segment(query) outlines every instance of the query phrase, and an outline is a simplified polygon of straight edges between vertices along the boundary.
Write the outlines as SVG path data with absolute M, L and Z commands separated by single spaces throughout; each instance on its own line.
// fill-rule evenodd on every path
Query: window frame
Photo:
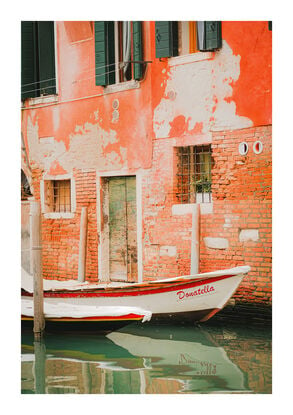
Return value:
M 190 53 L 186 54 L 182 54 L 182 35 L 187 32 L 186 28 L 183 33 L 183 21 L 156 21 L 155 26 L 156 58 L 162 59 L 163 58 L 168 58 L 181 57 L 207 52 L 214 52 L 222 47 L 222 21 L 194 21 L 194 27 L 196 31 L 194 34 L 195 39 L 192 40 L 192 47 L 193 51 L 190 51 L 190 45 L 189 48 Z M 191 43 L 190 31 L 193 21 L 185 21 L 186 25 L 188 23 L 188 32 L 189 38 L 188 43 Z
M 176 203 L 181 205 L 198 203 L 201 204 L 212 204 L 212 170 L 213 166 L 212 147 L 210 143 L 202 144 L 194 144 L 178 146 L 174 147 L 175 151 L 175 175 L 174 173 L 175 199 Z M 206 180 L 201 183 L 196 183 L 196 178 L 203 176 L 205 172 L 201 170 L 201 165 L 206 163 L 197 162 L 201 154 L 208 154 L 210 157 L 208 162 L 209 170 L 208 174 L 211 179 Z M 200 185 L 209 185 L 211 190 L 198 192 L 196 187 Z M 188 163 L 184 163 L 183 156 L 187 156 Z M 193 184 L 194 185 L 195 192 L 190 191 Z M 187 187 L 187 193 L 183 193 L 185 187 Z M 182 166 L 187 166 L 187 173 L 185 172 L 185 168 Z M 182 181 L 187 178 L 186 184 Z M 192 184 L 191 180 L 195 180 L 195 183 Z M 195 200 L 190 200 L 192 195 Z M 191 176 L 195 179 L 190 179 Z
M 143 79 L 144 73 L 143 63 L 139 64 L 131 63 L 131 79 L 122 80 L 122 75 L 123 67 L 120 66 L 123 61 L 123 56 L 121 57 L 121 53 L 123 54 L 123 25 L 124 21 L 97 21 L 95 24 L 95 64 L 96 68 L 95 77 L 95 82 L 96 86 L 101 86 L 105 88 L 105 92 L 116 92 L 120 90 L 136 88 L 141 80 Z M 130 23 L 130 61 L 134 61 L 136 56 L 139 56 L 139 61 L 143 61 L 143 22 L 139 21 L 126 21 Z M 104 65 L 99 66 L 102 62 Z
M 199 52 L 199 50 L 197 47 L 197 21 L 178 21 L 178 56 L 184 56 L 192 54 Z
M 41 210 L 44 215 L 45 219 L 70 219 L 74 217 L 76 210 L 76 201 L 75 180 L 73 174 L 55 175 L 51 175 L 45 174 L 40 182 L 40 192 L 41 206 Z M 70 211 L 64 212 L 58 212 L 54 210 L 53 190 L 53 181 L 63 181 L 65 180 L 70 180 L 70 199 L 71 207 Z
M 63 213 L 71 212 L 71 184 L 70 179 L 67 179 L 63 180 L 52 180 L 51 183 L 53 187 L 53 210 L 54 212 Z

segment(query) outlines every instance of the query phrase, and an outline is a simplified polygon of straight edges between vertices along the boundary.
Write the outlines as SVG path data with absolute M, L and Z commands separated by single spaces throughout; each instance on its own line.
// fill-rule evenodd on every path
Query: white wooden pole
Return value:
M 83 282 L 85 281 L 86 267 L 86 258 L 87 236 L 87 207 L 82 207 L 81 213 L 80 226 L 80 232 L 79 251 L 79 255 L 78 276 L 78 281 Z
M 34 326 L 33 328 L 35 340 L 41 340 L 45 324 L 43 306 L 43 287 L 42 264 L 41 230 L 41 224 L 40 203 L 32 198 L 30 201 L 30 227 L 31 249 L 31 267 L 33 276 L 34 294 L 33 296 L 34 300 Z
M 191 254 L 190 273 L 191 275 L 196 274 L 199 272 L 199 266 L 200 246 L 200 242 L 199 244 L 200 238 L 200 204 L 196 204 L 193 206 L 192 213 L 192 227 L 191 248 Z

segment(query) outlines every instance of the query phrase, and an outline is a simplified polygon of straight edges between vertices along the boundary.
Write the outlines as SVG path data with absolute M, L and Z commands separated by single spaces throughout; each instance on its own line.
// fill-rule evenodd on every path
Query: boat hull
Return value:
M 152 312 L 153 317 L 179 319 L 198 321 L 205 321 L 212 317 L 215 313 L 221 310 L 237 289 L 244 275 L 243 273 L 233 275 L 223 274 L 209 278 L 199 279 L 179 279 L 178 281 L 166 282 L 162 281 L 157 284 L 141 284 L 131 287 L 113 287 L 105 289 L 69 290 L 61 290 L 44 292 L 45 301 L 51 304 L 63 302 L 61 303 L 77 306 L 120 306 L 141 307 Z
M 136 321 L 147 321 L 151 319 L 151 312 L 137 307 L 119 307 L 107 306 L 109 307 L 90 306 L 87 304 L 77 306 L 61 300 L 54 303 L 49 302 L 45 299 L 43 303 L 43 307 L 46 329 L 53 329 L 62 325 L 62 329 L 77 329 L 81 327 L 85 330 L 89 329 L 92 330 L 117 329 Z M 34 310 L 33 297 L 27 297 L 23 296 L 21 304 L 22 312 L 21 318 L 22 322 L 22 327 L 28 326 L 32 326 L 34 319 Z
M 45 318 L 45 328 L 46 332 L 59 332 L 62 328 L 62 331 L 71 332 L 87 332 L 91 333 L 96 332 L 108 333 L 113 331 L 118 330 L 126 326 L 135 321 L 141 321 L 143 318 L 135 319 L 129 319 L 109 320 L 69 319 L 51 319 Z M 22 330 L 28 329 L 32 330 L 34 322 L 33 323 L 33 318 L 28 318 L 22 315 L 21 324 Z

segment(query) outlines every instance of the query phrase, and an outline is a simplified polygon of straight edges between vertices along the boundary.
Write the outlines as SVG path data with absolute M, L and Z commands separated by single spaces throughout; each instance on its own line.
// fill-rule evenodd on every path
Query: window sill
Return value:
M 93 37 L 88 37 L 88 38 L 77 40 L 70 42 L 71 45 L 75 45 L 86 42 L 91 41 L 92 41 Z
M 48 213 L 44 213 L 44 218 L 47 219 L 70 219 L 74 218 L 74 213 L 72 212 L 46 212 Z
M 140 82 L 135 80 L 131 80 L 131 81 L 122 82 L 117 84 L 109 85 L 104 88 L 104 94 L 108 94 L 125 91 L 128 90 L 140 88 Z
M 210 60 L 214 57 L 214 52 L 197 52 L 195 53 L 173 57 L 169 59 L 169 66 L 175 66 L 183 64 L 192 63 L 206 60 Z
M 42 96 L 39 97 L 31 98 L 28 99 L 28 104 L 29 106 L 43 104 L 58 102 L 58 95 L 56 94 L 52 95 Z
M 172 215 L 181 215 L 192 214 L 195 206 L 196 206 L 196 203 L 190 203 L 188 204 L 176 204 L 172 205 Z M 213 202 L 208 202 L 210 203 L 199 203 L 200 207 L 200 211 L 202 215 L 206 214 L 210 214 L 213 213 Z

